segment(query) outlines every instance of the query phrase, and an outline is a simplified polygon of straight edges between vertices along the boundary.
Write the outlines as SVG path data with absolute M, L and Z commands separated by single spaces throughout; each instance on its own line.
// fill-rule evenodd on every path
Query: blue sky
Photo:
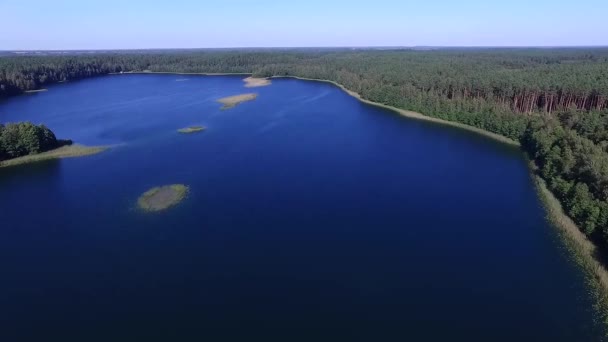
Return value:
M 457 1 L 449 0 L 372 0 L 368 1 L 294 0 L 273 1 L 217 0 L 212 1 L 178 0 L 167 1 L 115 0 L 96 1 L 74 0 L 0 0 L 0 50 L 31 49 L 112 49 L 145 48 L 346 46 L 521 46 L 608 45 L 608 0 L 504 0 L 500 1 L 464 0 Z

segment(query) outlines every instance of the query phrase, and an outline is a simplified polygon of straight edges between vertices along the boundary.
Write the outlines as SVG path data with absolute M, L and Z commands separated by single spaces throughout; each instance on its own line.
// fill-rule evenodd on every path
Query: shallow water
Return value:
M 0 341 L 87 340 L 135 341 L 203 340 L 214 341 L 300 341 L 493 340 L 598 341 L 600 335 L 582 273 L 568 258 L 553 228 L 547 224 L 521 151 L 462 130 L 410 119 L 361 103 L 329 84 L 285 79 L 274 80 L 272 86 L 253 89 L 260 97 L 223 112 L 217 98 L 253 91 L 243 87 L 242 77 L 217 77 L 161 75 L 117 75 L 51 86 L 48 92 L 26 95 L 0 103 L 0 123 L 27 120 L 48 125 L 60 137 L 91 145 L 117 145 L 109 151 L 90 157 L 53 161 L 0 170 L 0 308 Z M 163 213 L 145 213 L 136 209 L 138 196 L 151 187 L 177 182 L 191 186 L 187 200 Z M 207 126 L 203 133 L 184 135 L 175 130 L 192 125 Z

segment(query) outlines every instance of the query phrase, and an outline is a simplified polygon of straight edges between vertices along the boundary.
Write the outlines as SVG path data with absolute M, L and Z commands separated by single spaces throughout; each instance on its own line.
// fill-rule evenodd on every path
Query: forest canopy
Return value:
M 359 94 L 365 99 L 443 119 L 466 124 L 508 137 L 519 142 L 539 167 L 539 173 L 560 200 L 567 212 L 588 236 L 608 247 L 608 48 L 578 48 L 540 49 L 443 49 L 428 51 L 411 50 L 309 49 L 274 50 L 196 50 L 117 52 L 77 55 L 0 57 L 0 98 L 15 95 L 54 83 L 114 73 L 131 72 L 246 73 L 258 76 L 293 76 L 334 81 Z M 38 138 L 44 135 L 31 126 L 24 126 L 21 139 L 10 138 L 1 151 L 0 158 L 43 149 L 50 146 Z M 19 129 L 10 127 L 8 137 L 14 136 Z
M 53 149 L 72 142 L 66 141 L 57 140 L 55 134 L 49 129 L 43 125 L 37 126 L 27 121 L 22 123 L 11 123 L 4 125 L 0 123 L 0 161 L 19 157 L 32 154 L 35 154 Z

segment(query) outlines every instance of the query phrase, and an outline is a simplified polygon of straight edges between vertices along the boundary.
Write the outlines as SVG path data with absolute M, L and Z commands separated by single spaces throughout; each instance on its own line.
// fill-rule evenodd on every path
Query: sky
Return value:
M 608 0 L 503 0 L 499 1 L 485 0 L 364 0 L 284 0 L 280 1 L 262 0 L 173 0 L 169 1 L 141 0 L 0 0 L 0 50 L 133 49 L 172 48 L 283 47 L 354 47 L 389 46 L 608 46 Z

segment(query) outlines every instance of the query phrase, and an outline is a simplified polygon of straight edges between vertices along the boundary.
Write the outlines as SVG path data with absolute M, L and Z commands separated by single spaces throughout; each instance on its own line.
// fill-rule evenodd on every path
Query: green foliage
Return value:
M 562 203 L 567 212 L 585 233 L 608 242 L 608 48 L 587 49 L 444 49 L 433 51 L 398 50 L 304 49 L 278 50 L 205 50 L 126 52 L 89 55 L 0 57 L 0 98 L 39 88 L 51 83 L 120 72 L 143 71 L 201 73 L 251 73 L 258 77 L 293 76 L 334 81 L 359 94 L 365 99 L 443 119 L 467 124 L 518 140 L 540 168 L 539 172 Z M 51 132 L 24 123 L 22 127 L 0 127 L 0 159 L 38 152 L 52 146 L 55 139 Z
M 31 154 L 35 154 L 58 147 L 59 143 L 52 131 L 43 125 L 37 126 L 29 122 L 22 123 L 11 123 L 4 125 L 0 125 L 0 160 L 9 159 Z
M 598 144 L 586 137 L 585 131 L 578 132 L 576 123 L 586 120 L 582 118 L 590 113 L 582 111 L 568 111 L 553 117 L 537 118 L 531 121 L 524 135 L 523 146 L 535 160 L 540 168 L 540 175 L 547 180 L 549 187 L 561 201 L 567 213 L 581 228 L 588 235 L 608 242 L 608 153 Z

